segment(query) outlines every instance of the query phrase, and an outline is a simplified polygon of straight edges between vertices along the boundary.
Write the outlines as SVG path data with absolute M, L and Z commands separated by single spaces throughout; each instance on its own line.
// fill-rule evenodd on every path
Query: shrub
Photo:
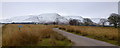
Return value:
M 74 30 L 72 29 L 67 29 L 68 32 L 74 32 Z
M 60 27 L 59 28 L 59 29 L 66 30 L 66 28 Z
M 81 31 L 77 30 L 75 30 L 76 35 L 77 34 L 81 34 Z

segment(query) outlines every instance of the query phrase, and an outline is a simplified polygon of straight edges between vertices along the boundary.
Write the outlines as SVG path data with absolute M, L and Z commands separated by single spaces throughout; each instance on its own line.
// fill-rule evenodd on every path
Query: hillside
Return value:
M 13 17 L 8 19 L 4 19 L 0 20 L 1 23 L 11 23 L 16 22 L 14 23 L 20 22 L 18 23 L 27 22 L 42 23 L 47 23 L 58 22 L 60 24 L 68 24 L 70 19 L 76 19 L 80 21 L 78 22 L 83 22 L 83 20 L 84 18 L 80 16 L 63 16 L 56 13 L 43 13 L 45 14 L 35 15 L 21 16 Z M 95 23 L 99 23 L 99 22 L 101 18 L 89 18 Z

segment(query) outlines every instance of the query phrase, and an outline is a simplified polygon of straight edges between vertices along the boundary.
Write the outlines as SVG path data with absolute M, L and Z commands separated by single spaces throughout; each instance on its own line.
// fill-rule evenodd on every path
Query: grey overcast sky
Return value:
M 90 18 L 105 18 L 110 17 L 108 16 L 112 13 L 118 13 L 118 3 L 116 2 L 3 2 L 2 5 L 2 18 L 8 18 L 18 16 L 34 15 L 38 15 L 44 13 L 57 13 L 63 16 L 68 16 L 66 15 L 75 16 L 73 15 L 77 16 L 80 16 Z

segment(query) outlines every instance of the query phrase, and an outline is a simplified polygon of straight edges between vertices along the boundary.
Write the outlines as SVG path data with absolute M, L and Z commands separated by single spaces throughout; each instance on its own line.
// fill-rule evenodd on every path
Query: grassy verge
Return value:
M 23 47 L 20 48 L 24 48 L 24 46 L 67 46 L 71 46 L 72 44 L 70 40 L 69 40 L 65 37 L 60 34 L 59 34 L 56 32 L 52 30 L 52 27 L 54 26 L 50 25 L 41 25 L 27 24 L 29 25 L 24 24 L 10 24 L 3 26 L 3 31 L 2 35 L 3 33 L 2 37 L 3 35 L 2 46 L 23 46 Z M 20 25 L 24 26 L 22 28 L 18 28 L 19 25 Z
M 71 27 L 71 26 L 58 26 L 59 29 L 65 30 L 65 31 L 70 32 L 70 33 L 77 34 L 77 35 L 81 35 L 81 36 L 89 37 L 89 38 L 97 39 L 98 40 L 104 41 L 115 45 L 120 45 L 118 44 L 118 40 L 116 36 L 118 36 L 118 34 L 116 33 L 114 34 L 115 31 L 117 30 L 109 30 L 109 31 L 106 31 L 107 30 L 110 29 L 110 28 L 104 28 L 102 27 L 101 29 L 100 27 L 96 27 L 94 28 L 94 27 L 87 27 L 87 26 L 86 27 L 82 27 L 82 30 L 81 27 L 78 28 L 77 26 L 73 26 Z M 96 30 L 100 30 L 96 32 Z M 90 31 L 91 29 L 93 32 Z M 110 33 L 110 32 L 113 32 L 113 33 Z M 114 28 L 111 28 L 114 29 Z M 105 30 L 105 29 L 107 29 Z M 86 32 L 85 31 L 86 31 Z M 89 31 L 89 32 L 88 31 Z M 101 32 L 100 32 L 101 31 Z M 112 37 L 112 38 L 111 38 Z
M 66 45 L 67 46 L 71 46 L 73 44 L 68 42 L 70 41 L 66 40 L 62 41 L 53 39 L 43 39 L 43 41 L 37 45 L 44 46 L 62 46 Z

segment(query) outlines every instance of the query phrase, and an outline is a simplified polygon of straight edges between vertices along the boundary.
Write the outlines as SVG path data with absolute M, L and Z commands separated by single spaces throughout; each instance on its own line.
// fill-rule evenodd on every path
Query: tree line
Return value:
M 120 15 L 115 13 L 113 13 L 106 19 L 100 19 L 99 23 L 94 23 L 91 19 L 87 18 L 85 18 L 84 17 L 83 22 L 78 21 L 80 20 L 74 19 L 70 19 L 69 24 L 72 25 L 83 25 L 87 26 L 92 25 L 102 25 L 104 27 L 107 22 L 109 23 L 109 25 L 116 27 L 114 28 L 120 27 Z

